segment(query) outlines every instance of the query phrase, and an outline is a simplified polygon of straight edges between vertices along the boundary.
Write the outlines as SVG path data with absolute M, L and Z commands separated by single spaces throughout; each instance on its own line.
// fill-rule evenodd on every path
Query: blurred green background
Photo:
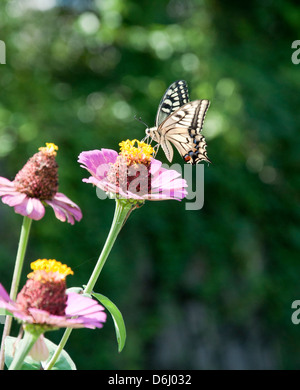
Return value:
M 300 37 L 300 8 L 297 2 L 268 0 L 247 2 L 213 0 L 125 1 L 117 0 L 71 1 L 39 0 L 1 1 L 0 22 L 0 39 L 6 43 L 6 65 L 0 65 L 0 175 L 12 180 L 24 163 L 46 142 L 53 142 L 59 146 L 58 154 L 60 189 L 81 207 L 84 216 L 81 222 L 72 226 L 57 220 L 50 208 L 42 220 L 33 223 L 23 277 L 25 282 L 30 262 L 38 258 L 55 258 L 70 265 L 76 274 L 68 279 L 68 286 L 79 286 L 86 283 L 105 241 L 113 217 L 114 201 L 97 199 L 95 188 L 82 182 L 88 175 L 76 161 L 81 151 L 104 147 L 118 150 L 118 143 L 123 139 L 144 138 L 144 126 L 133 119 L 135 114 L 153 127 L 158 104 L 165 90 L 174 80 L 185 79 L 189 86 L 191 100 L 206 98 L 211 101 L 203 132 L 206 138 L 208 154 L 213 164 L 205 167 L 205 205 L 200 211 L 186 211 L 184 201 L 149 202 L 131 215 L 120 235 L 97 283 L 95 290 L 109 297 L 122 311 L 127 328 L 127 343 L 122 353 L 118 354 L 113 323 L 110 317 L 102 330 L 78 330 L 73 332 L 66 348 L 79 369 L 300 369 L 300 327 L 291 322 L 291 303 L 300 297 L 299 279 L 300 219 L 299 195 L 300 137 L 299 99 L 300 67 L 291 62 L 291 43 Z M 9 290 L 22 218 L 9 207 L 0 203 L 0 281 Z M 46 335 L 54 342 L 60 341 L 62 330 Z M 176 151 L 173 163 L 184 164 Z M 166 163 L 162 150 L 157 157 Z

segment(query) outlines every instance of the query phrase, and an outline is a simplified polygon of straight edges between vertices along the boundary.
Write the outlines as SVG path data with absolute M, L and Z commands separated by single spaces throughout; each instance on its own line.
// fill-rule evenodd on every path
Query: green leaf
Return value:
M 117 340 L 118 344 L 118 351 L 121 352 L 124 347 L 126 339 L 126 330 L 125 325 L 122 314 L 113 302 L 103 295 L 98 293 L 92 293 L 93 296 L 100 301 L 100 302 L 110 313 L 113 319 L 115 327 Z
M 44 339 L 49 351 L 49 355 L 48 359 L 44 362 L 39 362 L 35 360 L 29 356 L 26 357 L 22 366 L 20 370 L 40 370 L 47 365 L 54 353 L 57 347 L 53 342 L 45 338 Z M 53 367 L 52 370 L 76 370 L 76 367 L 74 363 L 67 352 L 63 350 L 60 355 Z M 15 349 L 22 340 L 20 340 L 15 337 L 8 336 L 5 341 L 5 364 L 9 367 L 13 359 L 13 354 Z
M 76 370 L 76 368 L 75 364 L 69 355 L 65 350 L 62 350 L 62 351 L 56 362 L 53 367 L 52 370 Z M 55 352 L 57 348 L 57 345 L 45 338 L 45 341 L 49 351 L 49 357 L 44 365 L 45 367 L 47 364 L 50 360 Z

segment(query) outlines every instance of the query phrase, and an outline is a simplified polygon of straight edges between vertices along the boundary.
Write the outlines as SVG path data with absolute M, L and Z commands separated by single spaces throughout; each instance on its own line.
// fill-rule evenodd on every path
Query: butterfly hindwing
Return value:
M 198 163 L 199 162 L 203 161 L 210 162 L 210 161 L 207 156 L 206 147 L 206 143 L 205 139 L 203 135 L 199 135 L 198 138 L 196 145 L 190 140 L 186 139 L 186 142 L 179 141 L 175 138 L 177 137 L 172 137 L 172 143 L 178 151 L 184 160 L 186 162 L 193 165 Z
M 178 80 L 171 84 L 168 88 L 163 96 L 159 105 L 156 117 L 156 125 L 157 127 L 170 115 L 180 107 L 185 104 L 189 101 L 188 89 L 186 81 L 182 80 Z

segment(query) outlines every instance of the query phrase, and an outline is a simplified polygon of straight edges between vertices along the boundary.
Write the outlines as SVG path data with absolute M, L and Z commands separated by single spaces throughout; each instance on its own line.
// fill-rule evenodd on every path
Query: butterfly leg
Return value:
M 149 135 L 147 135 L 140 141 L 143 142 L 147 141 L 147 144 L 149 144 L 149 137 L 150 139 Z
M 154 150 L 154 157 L 156 157 L 158 151 L 160 146 L 160 144 L 156 144 L 153 148 Z

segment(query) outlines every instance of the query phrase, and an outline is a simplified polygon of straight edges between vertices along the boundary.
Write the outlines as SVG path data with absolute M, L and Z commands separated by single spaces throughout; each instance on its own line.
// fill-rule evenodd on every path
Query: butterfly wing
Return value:
M 205 161 L 210 162 L 207 156 L 206 147 L 206 142 L 204 137 L 201 133 L 206 113 L 210 103 L 208 100 L 197 100 L 188 103 L 179 108 L 164 121 L 157 129 L 161 138 L 160 143 L 168 159 L 171 163 L 173 155 L 173 149 L 170 153 L 170 143 L 172 143 L 186 162 L 194 165 L 195 164 L 201 161 Z
M 162 138 L 160 144 L 169 162 L 171 162 L 172 161 L 174 152 L 170 141 L 168 139 L 164 138 Z
M 180 107 L 185 104 L 189 101 L 188 89 L 186 81 L 182 80 L 178 80 L 171 84 L 168 88 L 163 96 L 159 105 L 156 117 L 156 128 L 170 115 Z

